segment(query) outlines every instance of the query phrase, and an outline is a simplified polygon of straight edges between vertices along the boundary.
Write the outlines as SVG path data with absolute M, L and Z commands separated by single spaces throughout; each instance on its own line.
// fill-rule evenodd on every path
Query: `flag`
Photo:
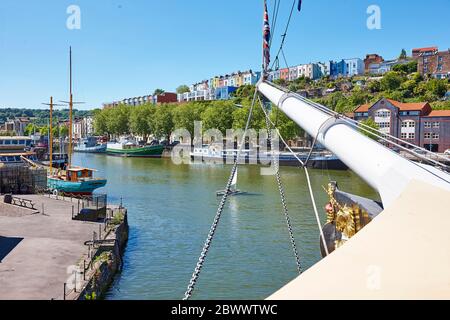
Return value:
M 299 0 L 298 5 L 298 10 L 300 13 L 302 6 L 302 0 Z
M 269 21 L 269 16 L 267 8 L 267 1 L 264 2 L 265 7 L 264 12 L 264 17 L 263 38 L 263 46 L 264 66 L 264 70 L 267 71 L 269 67 L 270 63 L 270 48 L 269 44 L 271 35 L 271 33 Z

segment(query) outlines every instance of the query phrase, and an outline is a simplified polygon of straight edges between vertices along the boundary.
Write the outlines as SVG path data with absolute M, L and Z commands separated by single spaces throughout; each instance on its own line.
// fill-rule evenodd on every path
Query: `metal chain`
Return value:
M 276 173 L 276 179 L 279 191 L 284 214 L 287 226 L 294 255 L 298 271 L 300 275 L 302 272 L 301 264 L 294 235 L 290 217 L 288 209 L 287 204 L 284 188 L 281 178 L 279 166 L 279 158 L 273 154 L 273 159 L 275 167 Z M 270 141 L 272 140 L 271 127 L 268 117 L 266 115 L 265 119 L 268 133 L 268 140 Z M 259 99 L 262 108 L 264 108 L 261 99 Z
M 254 106 L 256 102 L 257 92 L 257 88 L 256 86 L 251 107 L 249 113 L 246 126 L 239 150 L 237 155 L 226 187 L 225 192 L 220 203 L 214 220 L 209 232 L 198 261 L 188 286 L 187 290 L 183 299 L 185 301 L 190 299 L 194 290 L 196 284 L 198 280 L 200 273 L 205 261 L 213 239 L 222 215 L 224 207 L 229 196 L 233 179 L 236 173 L 243 147 L 245 144 L 246 132 L 247 134 L 249 128 L 253 113 Z

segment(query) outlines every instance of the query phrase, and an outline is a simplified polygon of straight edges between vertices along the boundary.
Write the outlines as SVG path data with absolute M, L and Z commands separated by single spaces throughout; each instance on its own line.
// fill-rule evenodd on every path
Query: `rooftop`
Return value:
M 403 111 L 422 111 L 425 107 L 429 106 L 428 102 L 412 103 L 404 103 L 400 102 L 390 99 L 385 99 L 400 110 Z M 355 112 L 368 112 L 369 110 L 375 103 L 373 104 L 366 104 L 362 105 L 355 110 Z
M 450 117 L 450 110 L 434 110 L 426 117 Z

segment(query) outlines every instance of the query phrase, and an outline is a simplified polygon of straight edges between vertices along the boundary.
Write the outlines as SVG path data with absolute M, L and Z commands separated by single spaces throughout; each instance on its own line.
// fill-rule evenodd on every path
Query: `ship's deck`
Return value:
M 450 233 L 447 228 L 450 224 L 449 191 L 420 182 L 413 181 L 396 201 L 346 244 L 270 297 L 269 300 L 356 299 L 450 299 Z

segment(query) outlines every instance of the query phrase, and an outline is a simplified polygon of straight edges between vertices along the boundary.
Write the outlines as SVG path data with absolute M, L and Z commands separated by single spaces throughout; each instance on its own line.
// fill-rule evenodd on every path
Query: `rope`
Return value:
M 296 243 L 290 218 L 283 184 L 282 184 L 279 166 L 279 161 L 278 157 L 273 154 L 273 160 L 275 165 L 276 175 L 276 179 L 279 191 L 284 214 L 288 230 L 292 248 L 296 262 L 297 269 L 300 275 L 302 272 L 300 258 L 298 252 Z M 268 135 L 268 140 L 272 142 L 271 130 L 270 123 L 266 117 L 266 123 Z M 258 95 L 258 98 L 262 108 L 264 109 L 263 103 Z
M 311 200 L 316 220 L 323 245 L 327 256 L 329 255 L 328 248 L 326 244 L 322 226 L 315 199 L 308 168 L 305 165 L 305 164 L 290 147 L 285 140 L 281 134 L 279 130 L 272 121 L 264 108 L 262 108 L 264 114 L 266 118 L 274 127 L 280 139 L 285 146 L 301 165 L 305 172 L 306 177 Z
M 183 300 L 189 300 L 192 295 L 205 261 L 211 245 L 221 217 L 222 213 L 230 192 L 233 179 L 236 173 L 243 147 L 245 144 L 246 134 L 249 128 L 253 113 L 254 106 L 256 102 L 257 92 L 257 88 L 256 86 L 253 99 L 246 125 L 246 126 L 239 150 L 234 163 L 225 191 L 218 208 L 213 223 L 211 227 L 194 271 L 190 281 L 186 292 Z
M 292 6 L 288 20 L 285 30 L 284 34 L 282 35 L 282 39 L 278 53 L 277 53 L 275 61 L 278 60 L 280 54 L 284 46 L 285 42 L 285 41 L 290 24 L 295 6 L 297 0 L 294 0 Z M 272 70 L 274 65 L 274 63 L 272 66 Z

